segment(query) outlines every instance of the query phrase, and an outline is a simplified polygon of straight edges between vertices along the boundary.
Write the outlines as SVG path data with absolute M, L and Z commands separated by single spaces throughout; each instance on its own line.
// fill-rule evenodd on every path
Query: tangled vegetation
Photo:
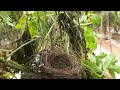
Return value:
M 116 65 L 117 61 L 118 61 L 115 55 L 111 54 L 109 55 L 102 53 L 99 55 L 95 55 L 94 51 L 97 49 L 97 41 L 96 43 L 97 38 L 96 33 L 104 33 L 107 39 L 107 28 L 110 27 L 114 28 L 114 30 L 118 35 L 119 29 L 119 14 L 120 12 L 116 11 L 107 12 L 99 11 L 0 11 L 0 36 L 1 34 L 0 41 L 0 79 L 9 79 L 16 78 L 16 73 L 21 72 L 21 79 L 102 79 L 106 78 L 105 72 L 103 71 L 108 70 L 110 75 L 115 79 L 115 72 L 120 74 L 120 66 Z M 100 28 L 102 25 L 102 29 Z

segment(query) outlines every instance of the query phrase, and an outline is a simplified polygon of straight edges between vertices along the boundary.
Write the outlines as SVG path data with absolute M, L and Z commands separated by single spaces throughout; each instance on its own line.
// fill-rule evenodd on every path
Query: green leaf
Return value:
M 100 24 L 100 18 L 95 14 L 91 17 L 92 19 L 93 25 L 97 25 Z
M 108 55 L 103 52 L 101 53 L 97 56 L 96 57 L 100 59 L 102 59 L 106 57 Z
M 114 70 L 109 70 L 110 75 L 111 73 L 112 78 L 115 78 L 115 74 Z
M 103 71 L 96 66 L 95 64 L 90 61 L 86 60 L 87 61 L 82 61 L 82 65 L 84 65 L 89 71 L 90 69 L 91 74 L 95 77 L 93 78 L 101 78 L 103 75 Z
M 28 27 L 29 26 L 30 33 L 32 37 L 36 36 L 38 34 L 38 30 L 35 26 L 33 22 L 29 22 L 29 23 Z
M 87 42 L 89 43 L 93 42 L 91 43 L 95 43 L 95 41 L 94 37 L 89 35 L 89 36 L 86 37 Z
M 96 49 L 97 47 L 97 43 L 90 43 L 87 45 L 91 50 L 92 48 L 92 51 Z
M 100 62 L 98 68 L 102 70 L 103 66 L 102 62 Z
M 88 53 L 88 57 L 90 61 L 96 64 L 96 60 L 95 56 L 91 55 L 93 54 Z
M 19 22 L 15 27 L 16 29 L 20 29 L 23 33 L 24 32 L 26 23 L 26 15 L 23 14 L 19 21 Z
M 22 15 L 22 16 L 19 21 L 20 24 L 26 24 L 26 15 Z
M 112 58 L 108 57 L 106 57 L 104 62 L 103 63 L 103 70 L 105 70 L 110 64 L 112 60 Z
M 85 30 L 84 34 L 87 35 L 93 35 L 93 29 L 91 27 L 87 26 L 84 28 Z
M 83 64 L 84 63 L 94 70 L 96 73 L 102 74 L 104 72 L 99 68 L 97 68 L 99 67 L 95 65 L 97 64 L 90 62 L 92 61 L 87 60 L 84 62 L 83 60 Z
M 39 14 L 42 15 L 44 14 L 44 11 L 39 11 Z
M 3 22 L 11 26 L 15 26 L 10 22 L 12 21 L 9 15 L 9 12 L 7 11 L 1 11 L 0 14 L 0 16 L 3 20 Z
M 103 67 L 104 71 L 110 64 L 116 65 L 115 64 L 117 60 L 116 60 L 114 55 L 112 54 L 108 55 L 106 58 L 105 56 L 105 61 L 103 63 Z
M 114 64 L 118 62 L 119 61 L 115 58 L 117 57 L 113 54 L 108 55 L 112 58 L 111 64 L 114 65 L 116 65 Z
M 100 64 L 103 64 L 101 59 L 100 59 L 95 56 L 96 58 L 96 65 L 99 67 L 101 67 Z
M 88 26 L 85 26 L 83 27 L 85 31 L 84 32 L 85 37 L 86 41 L 86 44 L 87 48 L 91 49 L 87 52 L 91 52 L 91 53 L 97 48 L 97 44 L 95 38 L 95 36 L 93 34 L 93 29 L 92 28 Z
M 109 65 L 108 68 L 110 70 L 112 70 L 119 74 L 120 72 L 120 66 L 116 65 Z
M 20 29 L 21 28 L 21 24 L 18 23 L 15 27 L 16 29 Z

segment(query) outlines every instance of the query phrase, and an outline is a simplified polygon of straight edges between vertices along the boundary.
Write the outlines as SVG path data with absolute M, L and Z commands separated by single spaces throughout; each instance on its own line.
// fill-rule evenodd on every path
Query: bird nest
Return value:
M 53 51 L 49 51 L 45 53 L 44 52 L 43 58 L 42 56 L 44 65 L 43 67 L 44 73 L 51 77 L 51 78 L 58 79 L 73 79 L 82 77 L 80 75 L 80 66 L 79 62 L 78 62 L 76 57 L 74 56 L 76 55 L 69 55 L 66 53 L 61 52 L 56 50 L 51 50 Z

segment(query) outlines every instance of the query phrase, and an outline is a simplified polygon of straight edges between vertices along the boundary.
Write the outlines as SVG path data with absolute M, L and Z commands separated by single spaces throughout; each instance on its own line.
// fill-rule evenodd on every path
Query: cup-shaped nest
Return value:
M 77 58 L 73 55 L 69 55 L 66 53 L 61 52 L 57 51 L 53 50 L 55 51 L 50 51 L 48 54 L 47 52 L 45 56 L 44 54 L 43 60 L 44 58 L 43 63 L 44 61 L 44 67 L 43 65 L 44 71 L 45 73 L 55 79 L 73 79 L 82 77 L 80 75 L 80 64 L 77 60 Z

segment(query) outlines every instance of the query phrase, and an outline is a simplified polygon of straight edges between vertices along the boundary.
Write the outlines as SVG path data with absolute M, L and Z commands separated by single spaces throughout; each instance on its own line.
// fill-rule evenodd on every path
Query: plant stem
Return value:
M 5 65 L 15 69 L 17 70 L 21 70 L 27 72 L 35 72 L 31 69 L 26 67 L 15 62 L 11 60 L 5 60 L 4 58 L 0 57 L 0 63 L 4 63 Z
M 87 65 L 83 63 L 81 64 L 83 65 L 92 71 L 92 73 L 93 73 L 98 77 L 102 77 L 103 75 L 103 73 L 101 74 L 100 75 L 95 72 L 92 68 Z
M 7 59 L 19 50 L 26 45 L 42 37 L 39 37 L 41 36 L 38 37 L 27 42 L 20 46 L 9 54 L 7 57 Z

